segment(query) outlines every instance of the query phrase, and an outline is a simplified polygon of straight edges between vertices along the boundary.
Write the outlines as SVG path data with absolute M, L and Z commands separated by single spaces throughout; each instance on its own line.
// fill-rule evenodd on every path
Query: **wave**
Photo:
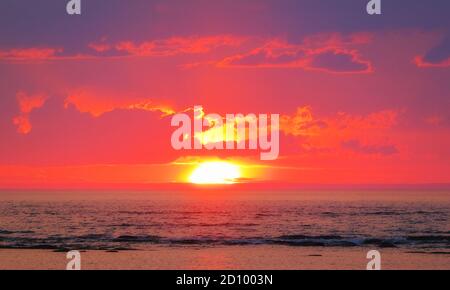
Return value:
M 285 235 L 277 237 L 228 238 L 220 237 L 182 237 L 178 238 L 170 237 L 164 237 L 152 235 L 122 235 L 114 237 L 109 235 L 95 234 L 72 237 L 48 236 L 50 237 L 14 237 L 7 234 L 3 230 L 3 235 L 0 235 L 0 248 L 43 249 L 48 249 L 59 250 L 63 249 L 96 250 L 129 250 L 144 245 L 196 245 L 200 246 L 231 245 L 279 245 L 301 247 L 355 247 L 372 246 L 382 248 L 407 247 L 433 248 L 450 249 L 450 236 L 446 235 L 434 235 L 408 236 L 392 238 L 362 237 L 352 237 L 336 235 L 320 235 L 316 236 L 300 235 Z
M 0 236 L 1 234 L 5 235 L 20 234 L 32 234 L 35 232 L 31 231 L 12 231 L 4 230 L 0 230 Z
M 355 212 L 336 212 L 326 211 L 321 213 L 324 216 L 334 217 L 343 216 L 390 216 L 421 215 L 444 215 L 444 216 L 448 214 L 447 212 L 439 211 L 412 211 L 408 212 L 402 211 L 377 211 Z

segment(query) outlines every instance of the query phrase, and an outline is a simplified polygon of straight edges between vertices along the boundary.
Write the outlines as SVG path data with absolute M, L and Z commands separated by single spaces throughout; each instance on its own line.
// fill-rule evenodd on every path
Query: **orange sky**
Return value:
M 118 3 L 102 16 L 96 3 L 91 5 L 89 15 L 79 19 L 67 17 L 45 3 L 47 10 L 28 15 L 22 0 L 9 7 L 10 14 L 21 13 L 22 18 L 2 17 L 1 39 L 6 41 L 0 47 L 0 188 L 71 187 L 142 185 L 187 182 L 189 176 L 202 161 L 223 160 L 242 166 L 241 183 L 304 184 L 407 184 L 450 183 L 450 82 L 450 25 L 447 15 L 439 13 L 446 7 L 426 7 L 421 18 L 412 18 L 413 11 L 403 11 L 396 4 L 392 6 L 398 18 L 389 15 L 377 21 L 346 4 L 331 11 L 318 2 L 304 1 L 275 1 L 263 0 L 240 4 L 218 1 L 214 4 L 194 0 L 187 10 L 181 3 L 154 1 L 126 5 L 136 16 L 130 20 Z M 170 144 L 173 127 L 169 124 L 174 114 L 184 112 L 191 114 L 193 106 L 202 106 L 206 114 L 280 114 L 280 157 L 273 161 L 261 161 L 259 150 L 221 151 L 175 151 Z M 412 5 L 411 10 L 422 8 Z

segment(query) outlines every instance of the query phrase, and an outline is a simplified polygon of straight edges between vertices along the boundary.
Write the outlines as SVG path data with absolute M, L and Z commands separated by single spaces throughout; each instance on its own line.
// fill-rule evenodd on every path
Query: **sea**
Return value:
M 56 251 L 79 250 L 103 250 L 110 251 L 145 250 L 155 245 L 171 247 L 201 247 L 266 245 L 296 247 L 352 247 L 397 248 L 445 255 L 450 253 L 450 192 L 404 191 L 363 191 L 351 192 L 329 190 L 325 192 L 318 191 L 260 192 L 242 194 L 221 192 L 220 196 L 205 192 L 195 194 L 162 192 L 131 192 L 123 191 L 119 193 L 99 192 L 0 192 L 0 249 L 48 249 Z

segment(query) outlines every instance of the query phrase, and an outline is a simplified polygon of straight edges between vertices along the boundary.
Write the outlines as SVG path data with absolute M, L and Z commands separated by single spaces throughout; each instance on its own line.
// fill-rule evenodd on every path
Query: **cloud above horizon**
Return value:
M 443 39 L 435 46 L 428 51 L 425 55 L 421 56 L 417 56 L 414 60 L 415 64 L 419 67 L 424 68 L 433 68 L 431 67 L 439 68 L 443 68 L 450 67 L 450 35 L 442 36 Z
M 95 117 L 99 117 L 104 114 L 116 110 L 138 110 L 154 112 L 159 112 L 162 117 L 174 114 L 175 110 L 168 105 L 167 101 L 154 99 L 146 97 L 141 97 L 130 95 L 126 95 L 108 90 L 98 90 L 91 88 L 85 88 L 72 91 L 68 95 L 64 100 L 64 107 L 74 106 L 80 113 L 88 113 Z
M 32 126 L 30 120 L 30 115 L 33 111 L 42 107 L 45 103 L 49 96 L 38 94 L 34 95 L 30 95 L 24 92 L 20 91 L 21 92 L 17 92 L 16 96 L 19 107 L 20 112 L 13 120 L 14 125 L 16 125 L 18 133 L 26 135 L 31 132 Z
M 384 144 L 385 140 L 392 132 L 399 120 L 399 113 L 394 110 L 384 110 L 364 115 L 354 115 L 343 112 L 337 112 L 335 115 L 318 118 L 314 116 L 313 110 L 310 106 L 298 107 L 295 115 L 282 115 L 280 126 L 281 131 L 299 141 L 300 147 L 304 152 L 322 152 L 326 154 L 339 154 L 340 149 L 345 149 L 350 150 L 356 153 L 369 154 L 377 154 L 388 156 L 398 152 L 398 149 L 393 145 L 377 145 Z M 368 144 L 363 145 L 362 140 Z
M 369 73 L 373 71 L 371 62 L 362 58 L 360 53 L 355 47 L 370 43 L 371 35 L 367 33 L 353 34 L 345 37 L 336 33 L 329 35 L 316 35 L 305 38 L 301 44 L 290 43 L 282 39 L 262 39 L 245 36 L 221 35 L 198 37 L 174 37 L 163 39 L 151 40 L 139 43 L 131 41 L 123 41 L 113 44 L 108 42 L 106 37 L 99 41 L 89 43 L 85 50 L 75 53 L 68 53 L 62 48 L 42 48 L 38 47 L 22 48 L 14 48 L 7 50 L 0 50 L 0 60 L 13 62 L 28 61 L 86 60 L 104 58 L 139 57 L 173 57 L 183 55 L 204 55 L 222 47 L 227 47 L 245 51 L 249 47 L 256 47 L 250 51 L 231 56 L 227 56 L 223 59 L 218 61 L 210 61 L 205 64 L 212 64 L 219 68 L 297 68 L 334 73 Z M 188 63 L 181 66 L 185 68 L 195 67 L 196 65 Z
M 307 70 L 311 70 L 322 71 L 332 73 L 368 73 L 373 71 L 372 65 L 369 61 L 362 59 L 359 51 L 354 47 L 370 43 L 371 39 L 371 34 L 357 34 L 344 37 L 338 34 L 320 35 L 306 38 L 301 44 L 290 43 L 284 40 L 278 39 L 269 40 L 261 46 L 247 53 L 237 55 L 228 57 L 217 63 L 217 67 L 228 68 L 232 67 L 243 68 L 301 68 Z

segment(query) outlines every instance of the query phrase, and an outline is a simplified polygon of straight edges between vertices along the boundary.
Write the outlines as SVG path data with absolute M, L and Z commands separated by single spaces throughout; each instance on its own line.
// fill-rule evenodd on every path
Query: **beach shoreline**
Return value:
M 81 251 L 81 268 L 85 270 L 365 270 L 368 262 L 366 255 L 371 248 L 359 247 L 350 248 L 340 247 L 297 247 L 258 245 L 254 246 L 183 247 L 153 246 L 146 250 L 112 251 Z M 0 249 L 0 270 L 65 270 L 68 262 L 65 252 L 34 249 Z M 382 270 L 450 270 L 450 253 L 441 253 L 410 251 L 406 249 L 392 249 L 380 249 Z

